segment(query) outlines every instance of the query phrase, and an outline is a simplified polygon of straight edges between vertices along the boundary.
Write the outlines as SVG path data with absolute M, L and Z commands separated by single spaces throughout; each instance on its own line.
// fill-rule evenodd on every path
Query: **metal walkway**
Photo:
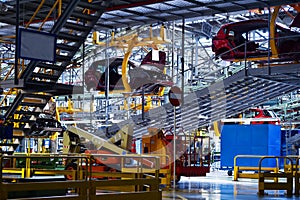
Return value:
M 183 106 L 176 109 L 176 125 L 182 127 L 185 131 L 194 130 L 199 127 L 207 125 L 213 122 L 233 115 L 251 107 L 257 106 L 274 98 L 296 90 L 300 88 L 299 78 L 300 64 L 288 64 L 285 65 L 262 68 L 253 68 L 241 71 L 221 81 L 217 82 L 206 88 L 201 89 L 185 96 Z M 170 129 L 174 124 L 174 107 L 169 103 L 145 113 L 143 120 L 141 115 L 134 116 L 131 118 L 108 128 L 108 133 L 112 133 L 117 131 L 124 125 L 131 123 L 135 124 L 134 131 L 134 137 L 140 137 L 148 132 L 146 127 L 152 127 Z

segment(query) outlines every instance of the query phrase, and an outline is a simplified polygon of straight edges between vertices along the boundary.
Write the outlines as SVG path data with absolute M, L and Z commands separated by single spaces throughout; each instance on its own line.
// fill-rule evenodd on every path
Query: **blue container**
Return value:
M 221 136 L 221 168 L 234 168 L 234 157 L 237 155 L 248 155 L 281 156 L 281 126 L 279 125 L 265 124 L 257 125 L 244 125 L 224 125 L 222 129 Z M 237 159 L 237 166 L 244 166 L 257 167 L 259 162 L 259 158 L 241 158 Z M 276 167 L 276 159 L 265 159 L 262 163 L 262 167 Z

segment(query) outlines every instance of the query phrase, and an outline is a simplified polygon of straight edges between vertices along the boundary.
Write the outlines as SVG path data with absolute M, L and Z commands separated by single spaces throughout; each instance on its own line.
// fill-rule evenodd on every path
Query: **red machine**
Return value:
M 182 130 L 175 138 L 171 131 L 165 132 L 163 130 L 154 128 L 148 128 L 149 134 L 142 137 L 142 143 L 143 148 L 142 152 L 144 153 L 160 155 L 168 155 L 170 160 L 169 161 L 165 160 L 166 158 L 162 157 L 161 162 L 161 168 L 168 168 L 170 164 L 173 171 L 174 166 L 174 160 L 175 160 L 176 176 L 176 180 L 179 181 L 181 176 L 206 176 L 206 173 L 209 173 L 210 169 L 210 137 L 202 135 L 195 131 L 195 135 L 185 135 Z M 176 160 L 174 157 L 174 142 L 176 145 L 175 152 Z

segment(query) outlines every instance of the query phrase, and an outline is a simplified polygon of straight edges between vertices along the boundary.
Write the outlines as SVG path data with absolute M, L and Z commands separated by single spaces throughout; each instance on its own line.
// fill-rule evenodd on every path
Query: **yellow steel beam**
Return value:
M 27 27 L 31 24 L 35 17 L 39 12 L 45 1 L 46 0 L 42 0 L 38 7 L 37 8 L 32 16 L 29 21 L 26 25 L 25 28 L 29 28 Z
M 131 147 L 131 144 L 133 132 L 133 128 L 132 126 L 128 126 L 128 130 L 126 132 L 123 130 L 118 131 L 116 134 L 109 139 L 110 142 L 115 143 L 121 141 L 121 145 L 119 146 L 123 149 L 127 149 L 126 150 L 130 151 Z
M 76 134 L 86 139 L 87 139 L 93 143 L 97 149 L 105 148 L 117 154 L 121 155 L 125 155 L 129 153 L 129 152 L 117 146 L 110 141 L 108 140 L 106 140 L 93 134 L 74 126 L 69 126 L 67 129 L 71 132 Z M 133 130 L 132 126 L 128 125 L 125 126 L 121 128 L 123 129 L 119 130 L 122 131 L 130 135 L 131 134 L 132 136 L 132 132 L 131 131 Z
M 131 92 L 131 88 L 128 82 L 127 71 L 128 62 L 131 52 L 132 49 L 129 50 L 125 53 L 124 58 L 122 64 L 122 80 L 125 90 L 125 92 Z
M 60 0 L 57 0 L 53 5 L 52 7 L 43 21 L 38 30 L 40 31 L 45 23 L 46 21 L 47 23 L 48 19 L 57 5 L 58 5 L 59 1 Z
M 276 57 L 277 59 L 278 55 L 278 52 L 275 41 L 276 39 L 275 31 L 276 25 L 276 18 L 277 18 L 280 7 L 281 6 L 276 6 L 273 11 L 270 23 L 270 44 L 272 55 L 272 57 Z

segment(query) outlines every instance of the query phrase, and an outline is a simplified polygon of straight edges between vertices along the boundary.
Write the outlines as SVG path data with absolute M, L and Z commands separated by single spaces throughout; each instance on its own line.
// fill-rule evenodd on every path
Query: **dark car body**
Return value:
M 128 77 L 128 83 L 131 89 L 136 92 L 142 92 L 149 93 L 157 94 L 161 87 L 172 86 L 173 84 L 172 79 L 164 72 L 166 56 L 164 52 L 159 51 L 157 58 L 152 58 L 152 51 L 150 51 L 144 58 L 140 65 L 139 65 L 134 62 L 129 60 L 127 65 Z M 100 60 L 92 63 L 90 67 L 85 73 L 85 83 L 88 91 L 92 88 L 95 90 L 106 91 L 105 77 L 108 72 L 108 70 L 106 66 L 107 60 Z M 122 79 L 122 68 L 123 58 L 118 57 L 118 58 L 109 59 L 109 90 L 124 90 L 125 88 Z
M 106 90 L 105 77 L 109 69 L 109 90 L 123 90 L 124 86 L 122 80 L 122 66 L 123 58 L 119 57 L 115 57 L 115 58 L 104 59 L 102 60 L 98 60 L 92 63 L 92 64 L 89 68 L 85 73 L 85 82 L 87 89 L 88 90 L 92 89 L 101 91 L 105 91 Z M 137 66 L 134 62 L 128 61 L 128 65 L 127 68 L 130 69 L 137 67 Z M 107 60 L 109 63 L 109 68 L 108 70 L 106 66 Z
M 164 72 L 166 63 L 166 53 L 162 51 L 158 51 L 155 56 L 157 58 L 154 58 L 154 55 L 151 50 L 144 58 L 139 67 L 134 68 L 128 71 L 130 79 L 129 85 L 133 90 L 137 90 L 141 91 L 143 89 L 148 93 L 152 91 L 155 95 L 156 94 L 158 93 L 160 88 L 163 87 L 170 87 L 174 85 L 174 84 L 171 77 L 169 76 Z
M 212 40 L 212 51 L 215 52 L 216 57 L 220 56 L 223 60 L 227 60 L 231 61 L 236 59 L 251 58 L 259 58 L 271 56 L 271 57 L 288 60 L 297 60 L 300 58 L 300 54 L 297 52 L 300 52 L 300 33 L 292 31 L 282 25 L 278 24 L 274 24 L 274 30 L 275 38 L 273 38 L 274 42 L 274 48 L 271 44 L 269 49 L 269 39 L 272 40 L 272 38 L 269 38 L 269 21 L 261 19 L 254 19 L 252 20 L 247 20 L 223 25 Z M 272 52 L 277 52 L 279 55 L 272 55 Z

